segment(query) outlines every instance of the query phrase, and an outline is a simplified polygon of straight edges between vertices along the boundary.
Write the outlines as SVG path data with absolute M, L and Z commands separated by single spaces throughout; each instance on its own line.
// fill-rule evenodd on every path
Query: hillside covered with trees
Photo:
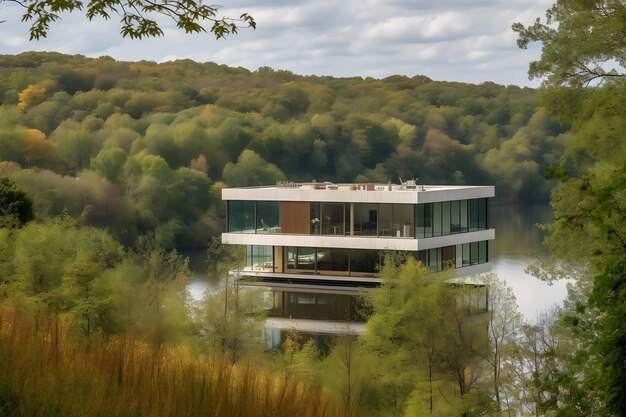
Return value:
M 543 178 L 547 168 L 559 163 L 569 129 L 552 120 L 540 107 L 536 90 L 486 83 L 479 85 L 433 81 L 423 76 L 374 79 L 301 76 L 264 67 L 255 71 L 187 60 L 157 64 L 153 62 L 118 62 L 106 56 L 96 59 L 52 53 L 25 53 L 15 56 L 0 56 L 0 162 L 0 176 L 7 176 L 32 196 L 35 212 L 45 217 L 66 213 L 85 225 L 105 228 L 124 244 L 133 244 L 138 236 L 152 232 L 163 247 L 205 247 L 211 236 L 222 231 L 224 214 L 219 192 L 222 187 L 271 184 L 277 180 L 360 181 L 394 182 L 417 177 L 420 183 L 495 184 L 500 202 L 545 202 L 554 183 Z

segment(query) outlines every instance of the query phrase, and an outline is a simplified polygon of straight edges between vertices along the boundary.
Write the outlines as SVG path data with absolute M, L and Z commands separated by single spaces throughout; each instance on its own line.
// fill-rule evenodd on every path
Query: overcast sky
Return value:
M 14 54 L 31 50 L 44 50 L 91 56 L 108 55 L 120 60 L 150 60 L 159 62 L 182 58 L 239 66 L 254 70 L 261 66 L 289 70 L 299 74 L 384 77 L 395 74 L 408 75 L 425 75 L 433 79 L 479 83 L 485 81 L 535 87 L 539 82 L 527 80 L 528 63 L 539 56 L 539 45 L 534 45 L 526 51 L 517 48 L 511 24 L 518 21 L 529 25 L 536 17 L 543 16 L 553 0 L 274 0 L 234 0 L 223 3 L 222 13 L 233 17 L 247 11 L 257 20 L 257 30 L 242 30 L 239 34 L 217 42 L 211 34 L 187 35 L 177 30 L 170 22 L 164 21 L 165 37 L 140 41 L 121 38 L 119 21 L 97 20 L 89 22 L 79 15 L 67 15 L 59 22 L 53 23 L 48 39 L 28 42 L 28 25 L 21 22 L 22 9 L 14 4 L 0 2 L 0 20 L 6 20 L 0 27 L 0 54 Z

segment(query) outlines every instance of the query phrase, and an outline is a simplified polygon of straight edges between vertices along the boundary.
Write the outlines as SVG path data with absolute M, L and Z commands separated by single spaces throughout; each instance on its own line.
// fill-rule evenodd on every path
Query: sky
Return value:
M 211 34 L 188 35 L 179 30 L 168 20 L 161 21 L 165 36 L 152 39 L 134 40 L 121 38 L 119 19 L 87 21 L 81 14 L 63 15 L 61 21 L 52 23 L 48 38 L 38 41 L 28 41 L 28 24 L 21 22 L 22 10 L 18 5 L 0 1 L 0 41 L 0 54 L 15 54 L 27 51 L 51 51 L 95 57 L 107 55 L 119 60 L 147 60 L 159 62 L 187 58 L 201 62 L 208 61 L 255 70 L 263 65 L 304 75 L 327 75 L 339 77 L 368 76 L 379 78 L 397 74 L 409 76 L 424 75 L 432 79 L 476 83 L 491 81 L 505 85 L 538 86 L 540 80 L 529 80 L 527 74 L 528 64 L 539 57 L 540 45 L 533 45 L 527 50 L 519 50 L 511 26 L 515 21 L 529 25 L 538 17 L 543 17 L 554 0 L 260 0 L 235 0 L 224 2 L 220 11 L 223 15 L 235 17 L 246 11 L 257 21 L 257 30 L 244 29 L 237 35 L 218 40 Z

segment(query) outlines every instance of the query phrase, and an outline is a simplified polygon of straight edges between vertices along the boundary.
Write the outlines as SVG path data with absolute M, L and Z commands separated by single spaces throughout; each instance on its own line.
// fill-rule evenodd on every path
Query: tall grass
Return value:
M 102 339 L 76 339 L 68 335 L 63 322 L 56 318 L 36 322 L 9 309 L 0 309 L 0 416 L 101 416 L 105 417 L 130 416 L 301 417 L 333 417 L 343 414 L 327 401 L 321 389 L 303 384 L 287 376 L 269 373 L 250 362 L 234 365 L 224 358 L 194 354 L 184 348 L 156 347 L 125 337 Z

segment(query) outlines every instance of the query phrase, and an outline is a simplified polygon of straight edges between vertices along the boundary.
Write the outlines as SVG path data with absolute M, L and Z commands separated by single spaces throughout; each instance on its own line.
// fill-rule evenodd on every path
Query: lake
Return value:
M 566 283 L 562 281 L 556 282 L 551 285 L 525 273 L 524 270 L 533 259 L 531 252 L 536 256 L 545 256 L 546 252 L 542 244 L 544 233 L 535 225 L 550 222 L 552 214 L 551 208 L 546 205 L 498 205 L 490 207 L 489 216 L 490 227 L 495 228 L 496 232 L 496 239 L 489 244 L 489 251 L 492 271 L 504 279 L 513 290 L 517 298 L 519 309 L 527 322 L 534 322 L 538 314 L 556 304 L 561 304 L 566 295 Z M 195 299 L 201 298 L 204 292 L 216 287 L 218 283 L 215 278 L 209 278 L 206 273 L 207 269 L 206 250 L 185 251 L 184 255 L 189 256 L 193 276 L 188 288 Z M 345 301 L 337 299 L 338 304 Z

